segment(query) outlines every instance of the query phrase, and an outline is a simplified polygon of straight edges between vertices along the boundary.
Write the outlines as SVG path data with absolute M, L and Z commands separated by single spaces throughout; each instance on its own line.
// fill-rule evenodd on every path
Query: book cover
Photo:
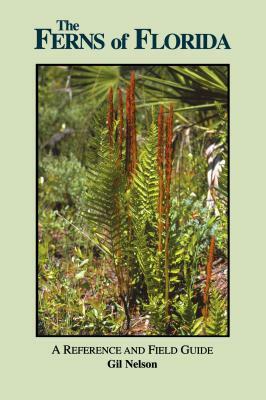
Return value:
M 188 399 L 221 399 L 236 393 L 243 398 L 262 395 L 262 362 L 264 323 L 263 310 L 263 287 L 265 274 L 263 254 L 263 138 L 264 75 L 262 58 L 263 4 L 258 1 L 240 7 L 227 1 L 220 4 L 207 1 L 185 3 L 170 1 L 158 5 L 151 2 L 78 2 L 69 4 L 47 0 L 44 4 L 31 2 L 5 7 L 3 24 L 2 93 L 2 182 L 2 336 L 5 398 L 72 398 L 76 396 L 119 398 L 184 396 Z

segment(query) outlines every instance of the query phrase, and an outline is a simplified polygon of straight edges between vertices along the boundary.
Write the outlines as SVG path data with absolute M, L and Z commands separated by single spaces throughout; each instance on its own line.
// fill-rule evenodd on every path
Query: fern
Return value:
M 160 267 L 160 261 L 157 252 L 157 243 L 158 239 L 157 224 L 157 210 L 158 190 L 157 147 L 157 127 L 152 123 L 149 136 L 146 143 L 143 148 L 134 178 L 131 193 L 131 211 L 134 234 L 135 248 L 136 256 L 146 283 L 148 295 L 150 299 L 157 295 L 162 287 L 163 279 L 162 269 Z
M 206 334 L 213 336 L 225 336 L 227 333 L 227 316 L 226 318 L 227 310 L 226 301 L 222 297 L 218 290 L 214 287 L 211 292 L 209 311 L 209 315 L 206 322 Z
M 136 221 L 135 221 L 134 225 L 134 229 L 135 239 L 134 238 L 135 245 L 136 257 L 144 277 L 145 282 L 147 289 L 148 295 L 150 299 L 155 296 L 159 293 L 162 286 L 162 280 L 163 278 L 158 267 L 158 258 L 156 254 L 156 250 L 148 240 L 147 226 Z
M 116 148 L 111 153 L 108 144 L 106 130 L 101 134 L 98 155 L 99 161 L 94 168 L 90 170 L 89 175 L 91 182 L 91 189 L 87 196 L 87 216 L 95 236 L 101 244 L 101 246 L 112 259 L 116 267 L 120 261 L 122 254 L 122 237 L 126 227 L 126 219 L 124 193 L 125 191 L 125 180 L 121 169 L 117 162 Z
M 195 336 L 200 335 L 202 331 L 203 321 L 203 317 L 197 318 L 197 313 L 198 305 L 193 303 L 193 299 L 191 294 L 180 295 L 180 300 L 174 305 L 176 313 L 177 314 L 173 316 L 175 321 L 178 323 L 176 329 L 183 335 Z
M 133 196 L 137 197 L 134 202 L 137 203 L 136 206 L 143 222 L 149 222 L 153 224 L 155 223 L 155 218 L 157 207 L 158 191 L 159 193 L 158 182 L 157 159 L 157 128 L 155 124 L 152 124 L 149 136 L 140 157 L 140 159 L 134 179 Z
M 129 290 L 128 271 L 126 271 L 126 260 L 128 255 L 126 242 L 127 220 L 127 210 L 125 197 L 126 181 L 121 162 L 118 156 L 119 149 L 115 142 L 115 146 L 110 148 L 110 144 L 107 139 L 108 137 L 106 130 L 100 136 L 99 150 L 98 155 L 99 161 L 95 168 L 90 170 L 91 188 L 91 192 L 87 194 L 88 214 L 88 220 L 96 238 L 108 256 L 111 258 L 118 282 L 119 294 L 124 306 L 127 322 L 127 330 L 130 325 L 130 317 L 128 305 L 128 296 Z

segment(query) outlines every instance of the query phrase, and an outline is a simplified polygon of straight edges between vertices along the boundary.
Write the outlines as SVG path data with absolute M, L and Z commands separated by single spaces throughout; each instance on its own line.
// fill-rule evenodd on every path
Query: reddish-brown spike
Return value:
M 131 72 L 130 81 L 130 94 L 131 114 L 131 118 L 130 116 L 131 122 L 131 134 L 132 142 L 131 151 L 132 171 L 133 172 L 135 171 L 137 160 L 137 150 L 136 129 L 136 117 L 135 96 L 135 72 L 133 71 Z
M 126 104 L 126 169 L 129 180 L 130 183 L 132 179 L 132 175 L 135 171 L 137 160 L 137 142 L 136 138 L 135 105 L 135 74 L 133 70 L 130 77 L 130 84 L 127 89 Z
M 126 171 L 129 177 L 130 177 L 131 173 L 131 100 L 130 87 L 127 88 L 126 97 Z
M 164 113 L 163 106 L 160 106 L 158 117 L 158 151 L 157 155 L 158 171 L 160 172 L 164 172 L 162 171 L 163 167 L 163 159 L 164 153 L 163 155 L 164 147 Z
M 171 104 L 170 108 L 169 113 L 167 120 L 166 140 L 165 157 L 165 175 L 166 179 L 165 188 L 165 305 L 166 315 L 167 321 L 169 314 L 169 254 L 170 229 L 170 191 L 171 185 L 172 163 L 172 148 L 173 126 L 173 107 Z
M 130 79 L 130 83 L 131 89 L 133 92 L 134 94 L 135 90 L 135 71 L 131 71 Z
M 109 91 L 108 98 L 108 108 L 107 123 L 109 135 L 109 140 L 110 146 L 112 149 L 113 145 L 113 133 L 114 115 L 113 96 L 113 91 L 112 86 Z
M 123 116 L 123 103 L 122 92 L 120 88 L 118 88 L 118 105 L 119 123 L 119 141 L 118 139 L 119 147 L 119 160 L 123 159 L 122 158 L 123 140 L 123 127 L 124 123 Z
M 206 270 L 206 283 L 203 297 L 204 305 L 205 305 L 203 314 L 206 319 L 208 316 L 208 312 L 209 294 L 209 290 L 211 282 L 212 273 L 212 269 L 214 257 L 215 243 L 215 237 L 216 236 L 212 235 L 210 244 L 208 260 Z
M 167 120 L 166 144 L 165 151 L 165 163 L 166 161 L 165 170 L 166 186 L 165 190 L 166 194 L 166 213 L 169 214 L 170 208 L 170 187 L 171 183 L 172 165 L 172 149 L 173 127 L 173 107 L 171 104 L 170 108 L 169 113 Z M 166 218 L 166 224 L 169 224 L 169 220 L 170 219 Z M 166 226 L 167 230 L 170 226 Z
M 164 186 L 163 169 L 164 145 L 164 113 L 163 106 L 160 106 L 158 117 L 158 143 L 157 162 L 158 170 L 159 184 L 158 207 L 158 252 L 162 252 L 162 242 L 163 222 L 162 218 L 163 216 L 163 208 Z

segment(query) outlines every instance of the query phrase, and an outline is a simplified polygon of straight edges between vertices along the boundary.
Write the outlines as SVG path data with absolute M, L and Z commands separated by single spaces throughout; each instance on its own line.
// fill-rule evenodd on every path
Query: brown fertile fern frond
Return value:
M 110 146 L 112 149 L 113 145 L 113 131 L 114 119 L 114 115 L 113 96 L 113 91 L 112 86 L 109 90 L 108 99 L 108 106 L 107 125 L 108 127 L 109 139 Z
M 122 92 L 120 88 L 118 88 L 118 108 L 119 126 L 119 134 L 118 138 L 119 150 L 119 158 L 120 162 L 122 158 L 123 142 L 123 127 L 124 123 L 123 116 L 123 103 Z
M 126 97 L 126 172 L 130 180 L 132 170 L 131 161 L 131 146 L 132 148 L 131 141 L 131 106 L 130 91 L 130 87 L 127 88 Z
M 163 166 L 164 162 L 164 114 L 163 106 L 160 106 L 158 117 L 158 144 L 157 163 L 158 169 L 159 185 L 158 208 L 158 252 L 161 253 L 162 251 L 162 244 L 163 222 L 163 210 L 164 188 Z
M 133 71 L 131 72 L 130 81 L 130 102 L 131 110 L 130 114 L 131 122 L 131 128 L 132 148 L 132 173 L 136 172 L 135 171 L 137 160 L 137 150 L 136 129 L 136 116 L 135 95 L 135 72 Z
M 132 175 L 135 171 L 137 162 L 137 151 L 136 128 L 136 118 L 135 95 L 135 74 L 133 71 L 131 74 L 129 87 L 127 88 L 126 103 L 126 170 L 128 177 L 130 183 L 132 180 Z
M 169 113 L 167 120 L 166 140 L 165 155 L 165 216 L 165 275 L 165 297 L 166 317 L 168 320 L 169 308 L 169 252 L 170 230 L 170 191 L 171 185 L 172 163 L 172 149 L 173 127 L 173 107 L 171 104 L 170 108 Z

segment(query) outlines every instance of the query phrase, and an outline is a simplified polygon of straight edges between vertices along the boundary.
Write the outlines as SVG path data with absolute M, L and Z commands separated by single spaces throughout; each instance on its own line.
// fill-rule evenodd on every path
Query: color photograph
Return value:
M 204 337 L 229 336 L 229 127 L 229 64 L 122 65 L 36 64 L 36 179 L 37 223 L 36 336 L 149 336 Z

